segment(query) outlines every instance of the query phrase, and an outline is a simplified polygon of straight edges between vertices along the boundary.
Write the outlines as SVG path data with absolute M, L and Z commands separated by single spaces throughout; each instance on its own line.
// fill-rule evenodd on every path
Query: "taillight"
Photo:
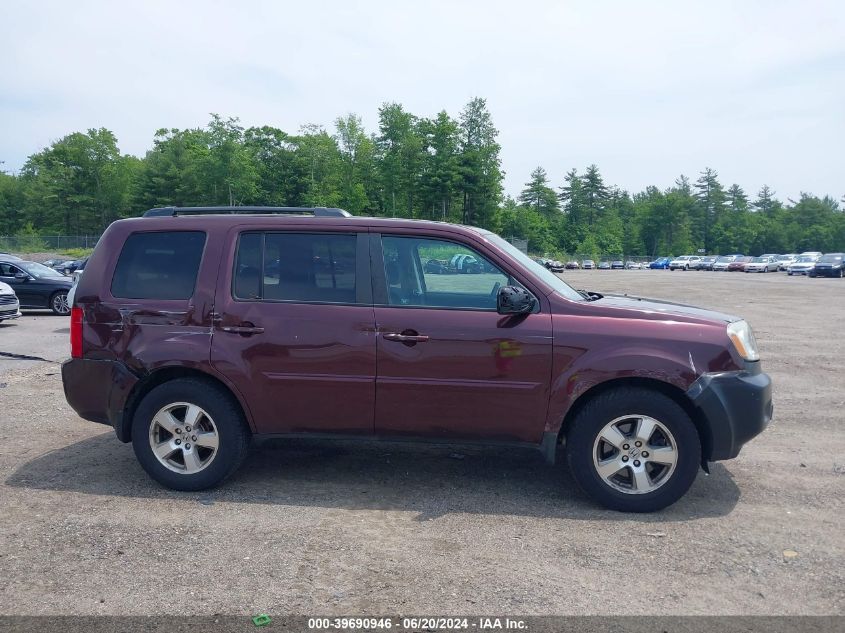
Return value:
M 82 334 L 83 324 L 83 309 L 78 307 L 73 307 L 71 310 L 70 336 L 71 358 L 82 358 L 82 344 L 83 338 Z

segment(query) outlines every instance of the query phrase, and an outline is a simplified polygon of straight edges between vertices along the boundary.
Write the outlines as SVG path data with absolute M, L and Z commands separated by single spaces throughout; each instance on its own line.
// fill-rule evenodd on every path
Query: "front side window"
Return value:
M 256 232 L 251 232 L 240 235 L 235 266 L 233 293 L 238 300 L 249 300 L 342 303 L 356 303 L 356 278 L 357 236 L 352 234 L 320 234 Z
M 406 306 L 495 310 L 498 289 L 511 283 L 509 276 L 472 249 L 454 242 L 424 238 L 383 236 L 382 240 L 386 281 L 388 293 L 388 304 L 394 306 Z
M 134 299 L 184 300 L 193 295 L 206 238 L 206 234 L 200 231 L 134 232 L 126 240 L 116 265 L 110 290 L 114 297 Z

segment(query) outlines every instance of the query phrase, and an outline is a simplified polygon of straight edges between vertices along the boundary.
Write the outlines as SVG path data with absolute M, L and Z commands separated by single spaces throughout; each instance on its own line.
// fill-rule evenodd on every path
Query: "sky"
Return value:
M 472 97 L 485 97 L 500 135 L 506 194 L 517 196 L 535 166 L 545 167 L 554 187 L 562 185 L 566 170 L 598 164 L 607 182 L 636 193 L 651 184 L 665 189 L 683 172 L 694 180 L 704 167 L 716 168 L 725 187 L 737 182 L 752 196 L 766 183 L 784 200 L 804 192 L 845 196 L 845 1 L 573 1 L 331 2 L 235 1 L 62 2 L 2 0 L 0 4 L 0 162 L 0 169 L 16 172 L 30 155 L 71 132 L 104 126 L 116 133 L 122 152 L 143 156 L 158 128 L 201 127 L 212 112 L 239 118 L 244 126 L 271 125 L 295 134 L 303 124 L 317 123 L 332 131 L 335 118 L 352 112 L 361 116 L 368 132 L 377 131 L 378 109 L 383 102 L 398 102 L 415 115 L 429 117 L 444 109 L 455 118 Z

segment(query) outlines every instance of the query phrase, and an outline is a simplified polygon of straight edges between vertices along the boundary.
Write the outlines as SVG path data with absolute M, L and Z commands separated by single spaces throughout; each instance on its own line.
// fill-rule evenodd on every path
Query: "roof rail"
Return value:
M 352 217 L 350 213 L 342 209 L 322 207 L 279 207 L 257 206 L 212 206 L 210 207 L 168 207 L 154 208 L 145 212 L 143 217 L 173 217 L 183 215 L 245 214 L 270 215 L 274 214 L 287 215 L 312 215 L 316 217 Z

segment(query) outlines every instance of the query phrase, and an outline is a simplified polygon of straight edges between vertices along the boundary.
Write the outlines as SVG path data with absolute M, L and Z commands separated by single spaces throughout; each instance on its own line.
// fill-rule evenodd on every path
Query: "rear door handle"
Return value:
M 265 331 L 263 327 L 261 327 L 250 325 L 239 325 L 237 326 L 221 326 L 221 330 L 231 333 L 235 333 L 245 335 L 259 334 Z
M 396 342 L 410 343 L 429 342 L 429 336 L 425 335 L 414 334 L 404 333 L 386 333 L 382 335 L 385 340 Z

